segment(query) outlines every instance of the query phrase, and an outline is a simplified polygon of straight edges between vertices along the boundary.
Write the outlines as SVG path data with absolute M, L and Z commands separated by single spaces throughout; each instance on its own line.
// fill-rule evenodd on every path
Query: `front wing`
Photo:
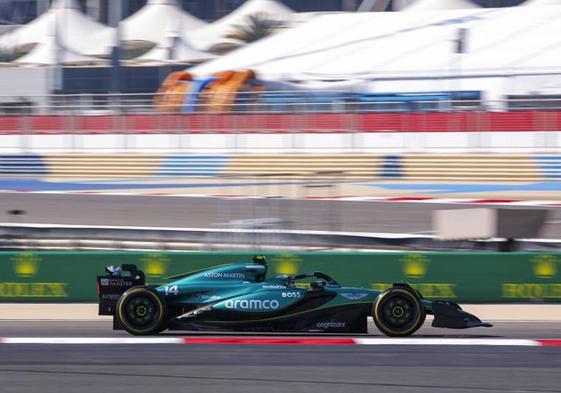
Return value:
M 456 303 L 444 301 L 432 301 L 432 312 L 434 315 L 434 319 L 432 323 L 432 327 L 459 329 L 478 327 L 492 327 L 492 324 L 486 322 L 482 322 L 478 317 L 463 310 Z

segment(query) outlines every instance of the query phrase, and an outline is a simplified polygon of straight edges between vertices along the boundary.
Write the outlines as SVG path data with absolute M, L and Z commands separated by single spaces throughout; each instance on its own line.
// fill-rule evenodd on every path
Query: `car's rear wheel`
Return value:
M 164 298 L 156 290 L 146 287 L 135 287 L 124 292 L 117 303 L 116 316 L 120 325 L 128 332 L 135 335 L 147 335 L 156 334 L 165 329 L 165 323 L 167 315 L 167 311 Z
M 424 322 L 426 314 L 420 300 L 415 294 L 408 290 L 403 288 L 394 287 L 386 290 L 379 295 L 373 306 L 373 319 L 378 329 L 387 336 L 401 337 L 406 336 L 410 336 L 420 328 Z

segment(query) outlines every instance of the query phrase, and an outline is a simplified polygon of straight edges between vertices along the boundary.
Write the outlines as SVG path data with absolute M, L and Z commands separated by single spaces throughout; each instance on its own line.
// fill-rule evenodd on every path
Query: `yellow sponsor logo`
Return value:
M 429 258 L 424 255 L 420 254 L 410 254 L 402 258 L 403 273 L 410 278 L 421 278 L 426 274 L 429 261 Z
M 557 271 L 557 265 L 558 263 L 555 256 L 551 255 L 538 255 L 532 259 L 532 265 L 533 271 L 536 277 L 545 279 L 549 279 L 556 275 Z
M 282 254 L 275 256 L 272 260 L 275 266 L 276 274 L 295 274 L 298 272 L 301 261 L 300 257 L 294 254 L 285 253 L 287 254 Z
M 15 274 L 21 277 L 30 277 L 38 273 L 41 258 L 35 254 L 29 253 L 21 253 L 12 257 L 13 267 Z
M 167 270 L 167 266 L 169 262 L 170 258 L 164 255 L 160 254 L 146 254 L 139 259 L 142 265 L 142 269 L 147 276 L 151 276 L 156 277 L 163 276 Z
M 419 290 L 424 297 L 429 299 L 436 298 L 441 298 L 452 299 L 457 298 L 456 291 L 455 293 L 456 284 L 450 283 L 416 283 L 411 285 L 416 289 Z M 391 287 L 394 284 L 388 283 L 372 283 L 371 288 L 377 291 L 382 291 Z
M 534 298 L 539 299 L 561 299 L 561 284 L 557 283 L 553 284 L 525 283 L 502 283 L 502 298 L 519 298 L 530 299 Z
M 0 282 L 0 298 L 18 298 L 22 297 L 45 298 L 55 298 L 68 297 L 68 294 L 66 290 L 67 283 L 41 283 L 37 282 L 31 283 L 7 282 Z

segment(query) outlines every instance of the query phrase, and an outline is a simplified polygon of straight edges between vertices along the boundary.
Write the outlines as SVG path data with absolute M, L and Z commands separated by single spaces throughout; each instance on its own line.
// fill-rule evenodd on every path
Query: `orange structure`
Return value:
M 196 101 L 197 111 L 218 112 L 226 112 L 232 110 L 239 93 L 245 91 L 260 91 L 260 88 L 255 86 L 250 87 L 249 82 L 255 79 L 255 74 L 252 70 L 234 71 L 229 71 L 219 72 L 213 75 L 214 80 L 205 85 L 200 92 L 196 92 L 197 86 L 193 85 L 193 94 L 198 94 Z M 154 104 L 157 110 L 164 112 L 176 112 L 181 111 L 186 95 L 189 91 L 193 77 L 188 71 L 179 71 L 169 74 L 160 87 L 154 100 Z
M 255 73 L 250 70 L 246 70 L 242 71 L 227 71 L 215 74 L 215 76 L 219 79 L 209 85 L 205 92 L 209 94 L 206 100 L 206 110 L 214 112 L 223 112 L 231 110 L 239 92 L 247 88 L 247 83 L 255 78 Z
M 189 88 L 189 82 L 193 80 L 192 75 L 186 71 L 177 71 L 168 75 L 158 90 L 154 99 L 154 106 L 158 111 L 167 112 L 175 112 L 180 111 L 183 104 L 185 95 Z

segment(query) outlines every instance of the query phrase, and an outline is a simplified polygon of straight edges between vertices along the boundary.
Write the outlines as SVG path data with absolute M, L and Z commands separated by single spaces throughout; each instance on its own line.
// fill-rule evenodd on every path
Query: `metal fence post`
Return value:
M 19 145 L 19 149 L 22 154 L 26 154 L 30 150 L 28 145 L 29 143 L 28 138 L 31 138 L 31 135 L 28 135 L 28 131 L 30 131 L 30 124 L 29 124 L 31 120 L 30 116 L 22 116 L 20 119 L 20 126 Z

